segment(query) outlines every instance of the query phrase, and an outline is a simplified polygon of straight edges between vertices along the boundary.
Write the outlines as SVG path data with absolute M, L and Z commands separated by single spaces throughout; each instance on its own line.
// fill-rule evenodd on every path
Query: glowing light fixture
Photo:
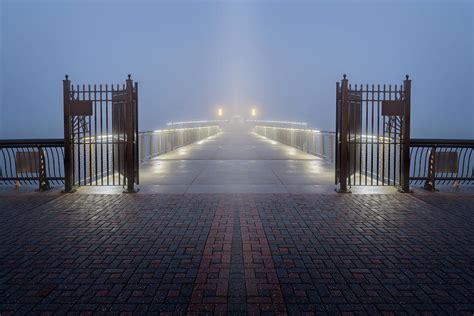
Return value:
M 222 118 L 223 112 L 222 108 L 219 108 L 218 111 L 218 115 L 220 118 L 221 116 Z
M 256 115 L 256 109 L 254 108 L 252 108 L 251 113 L 252 117 L 255 117 Z

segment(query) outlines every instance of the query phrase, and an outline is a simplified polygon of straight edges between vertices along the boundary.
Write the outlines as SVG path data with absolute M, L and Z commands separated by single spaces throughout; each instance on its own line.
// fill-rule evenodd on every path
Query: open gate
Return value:
M 134 192 L 134 184 L 139 182 L 138 171 L 138 84 L 132 80 L 130 74 L 124 85 L 72 85 L 68 77 L 63 81 L 64 97 L 64 124 L 65 192 L 71 192 L 76 186 L 94 186 L 117 185 L 125 187 L 127 192 Z
M 340 185 L 340 192 L 348 192 L 348 186 L 397 186 L 403 191 L 409 191 L 410 110 L 411 84 L 408 74 L 402 85 L 350 85 L 345 74 L 342 81 L 336 84 L 336 184 Z

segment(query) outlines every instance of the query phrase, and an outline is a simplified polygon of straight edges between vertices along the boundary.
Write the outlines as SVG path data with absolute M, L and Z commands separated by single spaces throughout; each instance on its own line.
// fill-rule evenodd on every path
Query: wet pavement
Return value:
M 362 314 L 458 314 L 471 315 L 474 311 L 474 195 L 434 194 L 212 194 L 69 194 L 32 192 L 12 195 L 0 194 L 0 314 L 151 314 L 198 315 L 202 314 L 261 315 Z

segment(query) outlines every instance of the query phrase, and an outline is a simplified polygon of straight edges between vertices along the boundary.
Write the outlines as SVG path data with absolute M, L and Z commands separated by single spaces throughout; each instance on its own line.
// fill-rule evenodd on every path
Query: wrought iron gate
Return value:
M 409 191 L 410 110 L 411 88 L 411 81 L 407 75 L 402 85 L 350 85 L 345 74 L 342 81 L 336 84 L 336 184 L 340 184 L 340 192 L 348 192 L 348 187 L 364 185 L 374 186 L 378 185 L 397 186 L 403 191 Z
M 64 125 L 65 191 L 71 192 L 74 186 L 97 185 L 119 185 L 127 187 L 127 192 L 134 192 L 134 183 L 138 184 L 138 84 L 132 80 L 130 74 L 124 85 L 72 85 L 68 77 L 63 81 L 64 97 Z

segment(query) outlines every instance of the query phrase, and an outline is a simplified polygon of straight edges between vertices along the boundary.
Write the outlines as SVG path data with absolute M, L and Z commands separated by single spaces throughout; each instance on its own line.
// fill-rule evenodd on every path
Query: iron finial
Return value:
M 409 76 L 410 75 L 406 74 L 406 80 L 409 80 Z
M 343 78 L 345 81 L 346 78 L 346 74 L 343 74 Z
M 128 78 L 130 81 L 131 78 L 131 74 L 128 74 Z
M 68 80 L 68 75 L 66 73 L 65 77 L 65 80 Z

